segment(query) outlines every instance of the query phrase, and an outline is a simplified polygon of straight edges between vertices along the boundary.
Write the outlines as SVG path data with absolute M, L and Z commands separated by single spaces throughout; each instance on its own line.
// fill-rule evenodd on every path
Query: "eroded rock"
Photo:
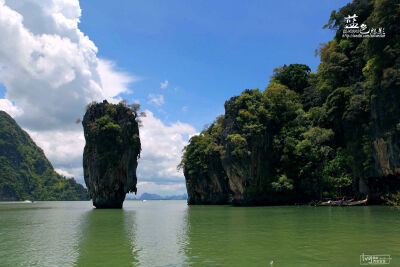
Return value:
M 82 122 L 86 141 L 83 157 L 84 179 L 95 208 L 121 208 L 127 192 L 138 192 L 136 187 L 137 181 L 136 170 L 138 165 L 137 161 L 140 156 L 141 146 L 139 134 L 137 106 L 128 106 L 124 103 L 120 103 L 116 105 L 110 104 L 105 100 L 101 103 L 94 103 L 89 105 Z

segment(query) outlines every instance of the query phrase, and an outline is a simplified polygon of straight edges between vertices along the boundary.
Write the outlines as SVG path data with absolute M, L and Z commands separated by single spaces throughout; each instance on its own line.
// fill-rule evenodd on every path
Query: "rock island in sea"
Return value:
M 243 91 L 241 95 L 233 97 L 225 102 L 225 114 L 219 117 L 198 135 L 192 137 L 185 149 L 181 164 L 186 180 L 189 204 L 275 205 L 305 203 L 330 197 L 340 199 L 354 196 L 358 199 L 364 199 L 368 195 L 368 204 L 379 204 L 385 199 L 389 203 L 400 203 L 400 79 L 400 30 L 398 1 L 353 1 L 338 11 L 333 11 L 325 27 L 337 31 L 334 39 L 322 45 L 318 51 L 322 62 L 315 73 L 305 64 L 284 65 L 276 68 L 265 90 L 252 89 Z M 343 18 L 353 14 L 359 15 L 356 23 L 368 25 L 368 29 L 384 29 L 385 38 L 346 38 L 342 33 L 348 26 Z
M 125 197 L 128 192 L 138 192 L 136 187 L 137 181 L 136 171 L 140 155 L 141 147 L 139 135 L 138 114 L 137 115 L 138 105 L 127 105 L 123 102 L 116 104 L 110 104 L 105 100 L 101 103 L 93 103 L 89 105 L 82 121 L 86 143 L 84 150 L 83 157 L 84 179 L 94 206 L 97 208 L 122 208 Z

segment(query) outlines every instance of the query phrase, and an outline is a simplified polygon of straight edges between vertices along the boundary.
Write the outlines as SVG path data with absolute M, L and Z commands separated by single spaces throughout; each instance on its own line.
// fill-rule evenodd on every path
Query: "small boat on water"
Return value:
M 328 199 L 327 201 L 319 202 L 318 201 L 314 202 L 314 206 L 341 206 L 344 202 L 344 200 L 345 202 L 344 197 L 340 200 L 334 200 Z
M 23 203 L 33 203 L 33 201 L 29 200 L 24 200 Z
M 323 202 L 314 202 L 314 206 L 353 206 L 366 205 L 366 204 L 368 200 L 368 196 L 367 194 L 366 199 L 357 201 L 353 199 L 345 201 L 343 196 L 342 200 L 340 200 L 334 201 L 330 200 Z
M 366 205 L 366 204 L 368 200 L 368 196 L 367 194 L 366 199 L 357 201 L 351 201 L 343 203 L 343 206 L 353 206 L 362 205 Z

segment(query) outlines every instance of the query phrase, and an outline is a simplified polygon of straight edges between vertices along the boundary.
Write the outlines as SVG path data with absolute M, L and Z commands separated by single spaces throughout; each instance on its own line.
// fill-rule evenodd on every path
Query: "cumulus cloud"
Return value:
M 14 109 L 18 109 L 24 113 L 18 120 L 23 126 L 33 130 L 54 129 L 64 128 L 69 129 L 76 119 L 82 116 L 86 104 L 94 100 L 108 99 L 112 102 L 119 101 L 113 97 L 124 92 L 128 92 L 127 85 L 137 78 L 121 72 L 116 72 L 112 62 L 96 58 L 97 48 L 93 42 L 79 30 L 78 23 L 81 12 L 78 1 L 32 0 L 2 0 L 0 4 L 0 65 L 0 80 L 7 89 L 6 98 L 15 102 Z
M 160 88 L 163 89 L 164 89 L 168 87 L 168 82 L 169 84 L 168 80 L 164 80 L 166 81 L 160 83 Z
M 75 177 L 79 182 L 84 183 L 83 179 L 82 159 L 83 149 L 85 142 L 83 134 L 80 126 L 76 126 L 77 129 L 73 130 L 47 130 L 39 131 L 27 130 L 29 134 L 38 146 L 42 148 L 53 165 L 60 174 L 70 177 Z
M 23 114 L 23 110 L 20 108 L 14 105 L 10 100 L 6 99 L 0 99 L 0 110 L 2 110 L 8 113 L 10 116 L 15 117 L 19 116 Z
M 154 104 L 158 106 L 160 106 L 164 104 L 165 103 L 164 98 L 164 96 L 162 95 L 153 94 L 149 94 L 148 98 L 149 98 L 148 104 Z
M 182 153 L 182 150 L 187 143 L 188 138 L 192 135 L 196 133 L 196 129 L 192 126 L 186 123 L 178 122 L 168 125 L 164 124 L 162 121 L 155 117 L 151 111 L 145 110 L 146 117 L 142 118 L 143 126 L 140 131 L 140 135 L 142 142 L 142 153 L 138 168 L 138 176 L 141 180 L 161 183 L 176 182 L 183 182 L 183 173 L 176 168 L 180 161 Z
M 55 170 L 57 173 L 66 177 L 73 177 L 73 174 L 69 173 L 69 172 L 62 169 L 55 168 Z
M 78 0 L 0 0 L 0 83 L 6 87 L 5 98 L 0 99 L 0 108 L 13 116 L 43 150 L 58 172 L 66 176 L 73 176 L 83 184 L 82 157 L 84 139 L 81 125 L 74 123 L 78 118 L 82 118 L 88 103 L 105 99 L 114 103 L 120 101 L 120 93 L 131 93 L 128 87 L 130 83 L 137 81 L 138 77 L 119 70 L 113 61 L 97 58 L 98 47 L 78 28 L 81 12 Z M 181 150 L 185 144 L 185 136 L 194 132 L 194 128 L 189 125 L 178 122 L 167 126 L 155 117 L 150 111 L 146 111 L 148 116 L 143 119 L 144 127 L 140 130 L 143 147 L 142 157 L 139 169 L 139 178 L 147 179 L 149 187 L 152 183 L 167 186 L 164 182 L 157 182 L 156 179 L 172 183 L 175 178 L 182 185 L 182 174 L 176 171 L 176 165 L 180 158 Z M 164 97 L 160 95 L 149 95 L 149 102 L 159 106 L 164 104 Z M 165 88 L 169 85 L 167 80 L 160 84 L 161 88 Z
M 139 80 L 139 78 L 124 72 L 117 72 L 115 69 L 115 63 L 109 60 L 99 59 L 98 62 L 98 67 L 97 69 L 100 75 L 101 84 L 105 94 L 107 98 L 113 98 L 121 93 L 131 93 L 127 88 L 130 83 L 135 82 Z

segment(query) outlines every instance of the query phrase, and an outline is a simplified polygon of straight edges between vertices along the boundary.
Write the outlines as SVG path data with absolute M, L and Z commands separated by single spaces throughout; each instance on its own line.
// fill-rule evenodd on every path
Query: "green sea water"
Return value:
M 354 207 L 319 207 L 297 206 L 265 207 L 195 206 L 188 207 L 185 201 L 125 201 L 123 210 L 94 210 L 90 202 L 64 202 L 0 203 L 0 266 L 272 266 L 303 266 L 360 266 L 360 255 L 390 255 L 391 261 L 389 266 L 400 266 L 400 211 L 380 206 Z

